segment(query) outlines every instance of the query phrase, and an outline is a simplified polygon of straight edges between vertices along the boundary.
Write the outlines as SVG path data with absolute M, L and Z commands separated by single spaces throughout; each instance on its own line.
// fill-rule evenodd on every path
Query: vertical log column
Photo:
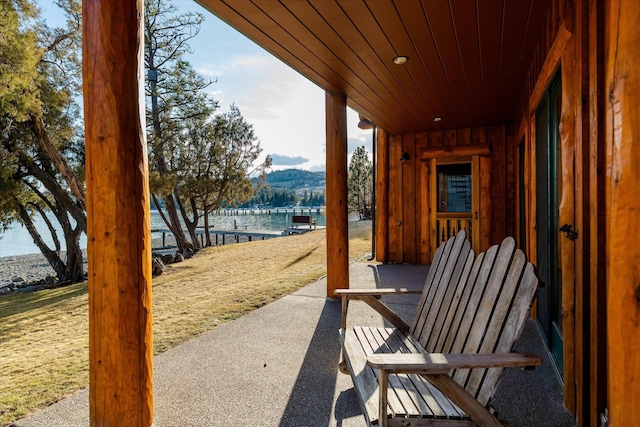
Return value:
M 327 249 L 327 297 L 335 297 L 335 289 L 349 288 L 349 259 L 348 242 L 347 169 L 347 139 L 346 116 L 346 97 L 342 95 L 332 95 L 326 91 L 326 197 Z
M 376 135 L 376 154 L 377 158 L 376 165 L 376 207 L 375 211 L 376 217 L 376 228 L 373 233 L 376 233 L 376 260 L 380 262 L 388 262 L 388 247 L 389 225 L 388 215 L 389 193 L 389 138 L 387 132 L 381 128 L 377 128 Z
M 581 188 L 588 188 L 589 194 L 583 194 L 583 201 L 589 205 L 582 211 L 582 227 L 589 230 L 588 239 L 584 239 L 590 246 L 583 250 L 578 246 L 576 253 L 576 266 L 588 265 L 589 270 L 582 278 L 585 305 L 588 297 L 590 326 L 590 330 L 583 334 L 588 341 L 590 358 L 588 366 L 589 371 L 590 400 L 582 405 L 588 413 L 588 420 L 598 420 L 607 406 L 607 374 L 606 361 L 607 353 L 606 330 L 606 233 L 606 181 L 604 177 L 606 169 L 605 124 L 606 96 L 604 71 L 605 37 L 604 0 L 600 0 L 590 5 L 585 1 L 578 6 L 578 10 L 588 10 L 588 30 L 584 31 L 589 41 L 583 43 L 582 63 L 588 60 L 588 73 L 583 70 L 583 81 L 588 79 L 589 103 L 583 107 L 582 128 L 582 141 L 579 146 L 584 154 L 581 164 L 583 171 L 581 178 L 585 183 Z M 576 277 L 577 283 L 580 283 L 580 277 Z
M 640 19 L 640 3 L 635 0 L 612 0 L 605 3 L 606 29 L 606 62 L 605 77 L 607 92 L 606 131 L 607 165 L 606 185 L 608 220 L 606 237 L 607 263 L 607 327 L 609 414 L 610 426 L 633 425 L 640 419 L 640 300 L 640 242 L 637 231 L 640 220 L 640 98 L 640 70 L 638 66 L 638 53 L 640 49 L 640 32 L 636 31 Z
M 151 289 L 151 250 L 147 153 L 145 135 L 143 72 L 143 1 L 83 0 L 83 76 L 86 152 L 89 285 L 90 418 L 92 426 L 150 426 L 153 422 Z

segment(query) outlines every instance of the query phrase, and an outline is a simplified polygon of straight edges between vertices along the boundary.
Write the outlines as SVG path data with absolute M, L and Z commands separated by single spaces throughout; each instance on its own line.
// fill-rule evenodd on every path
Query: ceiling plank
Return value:
M 457 118 L 453 120 L 450 128 L 459 128 L 463 126 L 462 123 L 467 123 L 472 119 L 471 108 L 469 103 L 464 82 L 464 74 L 460 59 L 455 33 L 448 2 L 446 1 L 438 1 L 434 2 L 424 2 L 423 6 L 427 16 L 428 24 L 436 44 L 437 53 L 445 73 L 446 79 L 441 85 L 449 88 L 455 101 L 455 110 L 450 111 L 452 115 L 455 111 Z
M 484 107 L 480 57 L 477 10 L 475 2 L 465 2 L 457 1 L 450 3 L 451 11 L 460 60 L 463 66 L 463 76 L 469 105 L 471 106 L 471 121 L 474 125 L 469 127 L 473 127 L 486 122 L 486 115 Z
M 484 108 L 489 122 L 488 125 L 497 124 L 492 121 L 498 120 L 498 81 L 502 58 L 500 49 L 502 38 L 502 26 L 504 10 L 504 0 L 484 0 L 478 3 L 478 29 L 480 42 L 479 46 L 481 62 L 481 74 L 484 97 Z
M 551 8 L 551 0 L 431 0 L 425 1 L 381 0 L 195 0 L 328 92 L 347 95 L 347 104 L 392 134 L 430 132 L 510 123 L 514 120 L 536 45 L 544 31 L 547 16 Z M 391 60 L 397 54 L 409 56 L 409 62 L 402 66 L 395 66 Z M 443 118 L 442 122 L 434 122 L 435 115 Z
M 424 83 L 429 83 L 424 66 L 420 62 L 416 46 L 406 29 L 405 24 L 395 7 L 387 3 L 371 1 L 367 4 L 376 20 L 379 28 L 364 28 L 369 31 L 380 31 L 385 35 L 387 47 L 380 59 L 381 63 L 395 78 L 397 83 L 402 87 L 406 101 L 410 102 L 421 111 L 420 121 L 425 122 L 432 119 L 440 106 L 432 86 Z M 393 58 L 397 55 L 407 56 L 410 60 L 402 65 L 393 64 Z M 420 6 L 418 2 L 407 2 L 407 3 Z M 430 93 L 431 97 L 425 96 L 425 91 Z
M 375 77 L 375 81 L 372 87 L 376 94 L 382 97 L 389 107 L 389 111 L 393 110 L 401 113 L 401 120 L 393 127 L 409 128 L 420 125 L 415 109 L 411 109 L 398 91 L 389 89 L 398 87 L 397 81 L 389 70 L 383 63 L 379 51 L 381 44 L 388 43 L 379 29 L 375 31 L 369 31 L 368 28 L 379 28 L 370 12 L 363 2 L 359 1 L 336 2 L 324 0 L 311 1 L 319 15 L 339 34 L 352 51 L 367 67 L 366 72 L 372 72 Z M 366 34 L 361 31 L 366 27 Z
M 338 29 L 347 24 L 348 17 L 340 12 L 333 14 L 329 17 L 323 17 L 322 10 L 317 10 L 309 3 L 292 0 L 283 2 L 298 18 L 313 14 L 316 18 L 319 16 L 325 19 L 311 19 L 306 21 L 310 32 L 320 41 L 327 50 L 326 55 L 342 59 L 345 73 L 353 77 L 349 80 L 345 80 L 345 84 L 341 89 L 351 98 L 366 97 L 373 104 L 385 105 L 388 109 L 398 113 L 389 115 L 388 119 L 397 121 L 407 126 L 410 126 L 405 120 L 408 110 L 401 114 L 404 107 L 402 101 L 394 99 L 389 85 L 385 84 L 366 61 L 359 55 L 359 51 L 345 41 L 344 34 L 339 34 Z M 322 1 L 325 6 L 332 4 L 330 2 Z M 362 37 L 360 43 L 367 43 Z M 354 93 L 354 88 L 359 94 Z M 310 39 L 309 43 L 314 43 Z
M 504 111 L 505 107 L 514 102 L 515 98 L 523 86 L 515 80 L 519 70 L 519 66 L 513 67 L 509 66 L 508 58 L 518 58 L 522 54 L 523 44 L 526 35 L 527 27 L 531 6 L 531 1 L 521 2 L 506 1 L 504 6 L 505 8 L 503 24 L 503 34 L 508 34 L 508 37 L 503 37 L 502 44 L 502 56 L 503 60 L 499 71 L 498 90 L 498 104 L 502 110 L 498 113 L 502 117 L 508 117 L 509 111 Z

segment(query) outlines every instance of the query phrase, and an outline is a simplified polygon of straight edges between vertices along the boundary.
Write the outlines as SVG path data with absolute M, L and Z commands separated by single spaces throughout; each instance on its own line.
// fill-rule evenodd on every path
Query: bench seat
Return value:
M 350 356 L 347 360 L 348 368 L 358 383 L 354 386 L 361 408 L 366 408 L 366 418 L 373 424 L 377 423 L 379 398 L 378 387 L 379 371 L 366 364 L 367 360 L 371 355 L 385 353 L 428 354 L 421 344 L 411 336 L 394 328 L 355 326 L 341 332 L 343 346 Z M 468 416 L 425 379 L 418 374 L 394 374 L 389 376 L 388 413 L 394 418 L 417 418 L 466 420 L 471 422 Z

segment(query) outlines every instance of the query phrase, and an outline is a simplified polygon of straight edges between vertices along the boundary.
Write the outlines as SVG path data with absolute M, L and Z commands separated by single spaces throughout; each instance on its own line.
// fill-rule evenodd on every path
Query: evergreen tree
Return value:
M 191 53 L 188 41 L 198 34 L 204 16 L 192 13 L 179 14 L 174 4 L 163 0 L 148 0 L 145 4 L 145 65 L 148 71 L 146 85 L 150 175 L 152 199 L 162 218 L 175 237 L 180 252 L 194 252 L 201 247 L 196 231 L 202 217 L 207 231 L 209 212 L 224 206 L 235 206 L 248 200 L 254 192 L 249 175 L 268 166 L 269 160 L 254 170 L 249 170 L 261 151 L 251 125 L 247 123 L 236 106 L 231 106 L 229 113 L 213 116 L 219 104 L 203 91 L 212 83 L 201 77 L 185 59 L 186 54 Z M 188 230 L 189 236 L 184 235 L 183 226 Z
M 188 13 L 179 15 L 174 4 L 161 0 L 146 0 L 145 5 L 144 27 L 145 31 L 145 66 L 147 70 L 146 86 L 148 139 L 151 195 L 153 202 L 165 223 L 175 237 L 180 252 L 192 252 L 197 250 L 198 239 L 187 239 L 183 231 L 182 221 L 178 209 L 178 173 L 180 150 L 180 137 L 184 130 L 185 119 L 204 121 L 217 105 L 206 98 L 202 92 L 210 83 L 199 76 L 184 59 L 184 55 L 191 52 L 188 41 L 197 34 L 204 19 L 201 14 Z
M 207 245 L 211 245 L 209 234 L 209 213 L 223 206 L 236 207 L 249 200 L 255 194 L 251 175 L 257 172 L 262 172 L 270 166 L 270 158 L 254 169 L 253 165 L 261 151 L 259 143 L 251 125 L 245 120 L 237 106 L 232 105 L 229 112 L 215 116 L 211 121 L 190 127 L 184 141 L 184 146 L 188 147 L 181 169 L 185 176 L 180 179 L 181 187 L 180 207 L 182 212 L 189 212 L 194 221 L 185 222 L 193 237 L 199 216 L 204 218 L 205 236 L 207 236 Z
M 80 91 L 80 65 L 78 49 L 81 45 L 80 19 L 81 15 L 79 2 L 74 0 L 59 1 L 55 3 L 67 14 L 66 28 L 50 28 L 39 18 L 39 10 L 28 0 L 0 1 L 0 109 L 0 212 L 0 221 L 5 228 L 13 221 L 21 222 L 27 229 L 34 241 L 62 281 L 78 281 L 84 278 L 82 255 L 79 245 L 80 236 L 86 229 L 85 197 L 83 178 L 84 148 L 78 106 L 75 100 Z M 47 224 L 47 230 L 38 230 L 35 225 L 37 215 Z M 42 236 L 43 232 L 50 233 L 54 247 L 49 247 Z M 66 244 L 66 258 L 63 259 L 61 236 Z
M 371 219 L 371 209 L 373 186 L 373 167 L 372 163 L 369 159 L 366 149 L 362 146 L 357 148 L 354 152 L 351 159 L 348 170 L 348 206 L 349 212 L 357 212 L 360 219 Z

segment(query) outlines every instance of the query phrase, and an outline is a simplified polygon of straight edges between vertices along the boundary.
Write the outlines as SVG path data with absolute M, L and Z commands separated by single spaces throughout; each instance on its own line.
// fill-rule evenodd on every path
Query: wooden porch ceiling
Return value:
M 349 106 L 392 134 L 410 133 L 508 123 L 514 122 L 520 94 L 551 3 L 546 0 L 311 0 L 195 0 L 207 9 L 327 91 L 347 96 Z M 398 54 L 410 58 L 405 65 L 395 65 L 392 60 Z

